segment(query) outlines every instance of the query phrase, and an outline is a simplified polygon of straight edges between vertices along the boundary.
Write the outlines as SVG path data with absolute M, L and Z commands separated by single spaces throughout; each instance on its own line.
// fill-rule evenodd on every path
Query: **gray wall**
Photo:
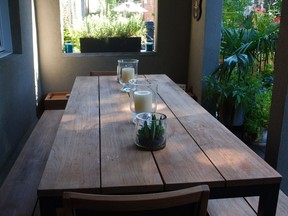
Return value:
M 10 165 L 7 159 L 13 157 L 13 154 L 17 154 L 17 147 L 25 141 L 27 135 L 37 119 L 36 112 L 34 86 L 33 55 L 32 50 L 32 32 L 31 9 L 30 0 L 19 0 L 20 7 L 21 31 L 20 35 L 22 39 L 22 54 L 14 54 L 4 58 L 0 59 L 0 125 L 0 184 L 2 179 L 1 178 L 6 172 Z
M 71 90 L 75 77 L 79 75 L 88 75 L 89 71 L 94 70 L 116 70 L 117 59 L 124 58 L 136 58 L 140 60 L 139 65 L 139 74 L 148 73 L 165 73 L 177 83 L 186 83 L 188 71 L 188 61 L 190 37 L 191 15 L 191 0 L 183 0 L 179 1 L 171 0 L 158 0 L 158 36 L 157 53 L 147 55 L 143 54 L 123 55 L 111 55 L 107 54 L 103 55 L 95 54 L 64 54 L 60 51 L 62 47 L 60 37 L 60 22 L 59 5 L 58 0 L 36 0 L 37 25 L 38 29 L 39 43 L 40 69 L 43 87 L 43 96 L 51 91 L 56 91 Z

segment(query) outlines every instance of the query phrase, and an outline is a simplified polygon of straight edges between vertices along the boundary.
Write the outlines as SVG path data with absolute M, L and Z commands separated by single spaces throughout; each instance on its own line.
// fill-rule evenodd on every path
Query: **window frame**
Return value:
M 5 52 L 7 55 L 7 53 L 11 53 L 13 52 L 12 47 L 12 37 L 11 32 L 10 17 L 10 13 L 9 9 L 8 0 L 2 0 L 4 1 L 0 1 L 0 42 L 0 52 L 1 54 Z
M 0 9 L 0 52 L 4 51 L 5 50 L 3 38 L 2 22 L 2 14 Z M 1 4 L 0 7 L 1 9 Z
M 147 19 L 142 21 L 154 21 L 153 30 L 153 42 L 149 44 L 149 50 L 147 50 L 146 44 L 144 45 L 142 39 L 141 48 L 142 48 L 139 52 L 137 51 L 133 52 L 133 51 L 126 53 L 129 54 L 133 53 L 136 54 L 141 53 L 141 55 L 146 54 L 156 53 L 157 49 L 157 31 L 158 31 L 157 27 L 158 17 L 154 15 L 159 13 L 158 12 L 158 1 L 160 0 L 139 0 L 139 3 L 150 2 L 150 1 L 154 3 L 153 7 L 154 11 L 155 12 L 151 13 L 154 18 L 152 19 Z M 67 47 L 67 51 L 66 51 L 64 24 L 65 26 L 63 16 L 64 12 L 61 0 L 59 0 L 60 14 L 61 37 L 62 51 L 65 54 L 71 55 L 71 54 L 75 55 L 79 54 L 82 55 L 86 53 L 84 52 L 79 51 L 79 47 L 76 52 L 73 51 L 74 49 L 74 45 L 72 41 L 72 53 Z M 90 12 L 89 3 L 90 0 L 81 0 L 81 4 L 83 8 L 81 10 L 81 16 L 83 17 L 87 16 L 84 14 L 97 14 L 92 11 L 93 12 Z M 119 55 L 119 53 L 124 53 L 121 51 L 107 51 L 109 52 L 103 51 L 105 52 L 99 51 L 94 51 L 96 52 L 92 52 L 92 53 L 97 55 L 97 53 L 103 54 L 109 54 L 109 56 L 115 54 L 115 55 Z M 71 43 L 69 40 L 68 47 Z M 119 0 L 119 5 L 121 2 L 121 0 Z M 150 48 L 152 44 L 152 50 L 150 50 L 151 48 Z M 74 0 L 70 0 L 71 3 Z M 106 2 L 108 0 L 102 0 Z M 64 3 L 65 0 L 63 0 Z

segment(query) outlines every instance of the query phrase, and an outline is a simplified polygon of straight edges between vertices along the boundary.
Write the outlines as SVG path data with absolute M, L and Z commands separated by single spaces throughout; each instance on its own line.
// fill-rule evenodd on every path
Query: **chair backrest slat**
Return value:
M 73 192 L 63 192 L 63 204 L 64 208 L 65 216 L 69 216 L 73 215 L 72 213 L 75 209 L 99 211 L 104 212 L 136 212 L 166 209 L 188 205 L 197 204 L 197 213 L 193 215 L 201 216 L 205 216 L 207 211 L 207 205 L 209 197 L 209 187 L 206 185 L 197 186 L 173 191 L 155 193 L 145 194 L 123 195 L 110 195 L 92 194 L 88 194 Z
M 90 71 L 90 76 L 112 76 L 117 75 L 117 72 L 115 71 Z

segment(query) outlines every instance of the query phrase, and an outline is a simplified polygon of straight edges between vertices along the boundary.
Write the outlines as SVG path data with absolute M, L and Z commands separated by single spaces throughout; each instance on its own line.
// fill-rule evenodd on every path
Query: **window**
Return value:
M 61 27 L 63 47 L 63 51 L 67 53 L 74 52 L 83 52 L 82 38 L 96 38 L 104 41 L 107 43 L 113 40 L 109 38 L 137 37 L 139 42 L 139 51 L 153 51 L 155 34 L 154 25 L 155 27 L 155 4 L 157 0 L 75 0 L 60 0 L 60 7 Z M 108 52 L 104 47 L 104 52 Z M 117 52 L 112 49 L 112 52 Z M 92 47 L 90 44 L 88 47 Z
M 12 52 L 11 36 L 10 21 L 9 16 L 8 1 L 6 0 L 2 1 L 0 1 L 0 52 Z

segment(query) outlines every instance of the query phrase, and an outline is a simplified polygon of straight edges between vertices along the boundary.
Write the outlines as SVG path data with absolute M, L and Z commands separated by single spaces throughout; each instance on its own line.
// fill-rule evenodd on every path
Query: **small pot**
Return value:
M 165 114 L 154 112 L 144 112 L 136 115 L 135 136 L 135 143 L 138 147 L 143 149 L 146 150 L 159 150 L 165 148 L 166 144 L 167 126 L 167 117 Z

